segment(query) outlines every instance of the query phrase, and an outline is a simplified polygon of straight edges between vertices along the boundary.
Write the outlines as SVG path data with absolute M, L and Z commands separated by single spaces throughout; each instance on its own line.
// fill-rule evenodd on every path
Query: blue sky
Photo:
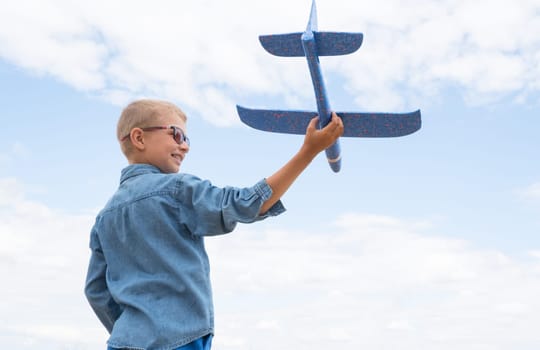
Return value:
M 234 234 L 208 240 L 216 305 L 216 349 L 285 348 L 324 349 L 331 344 L 354 348 L 533 349 L 540 343 L 535 327 L 540 321 L 540 167 L 538 163 L 540 75 L 540 9 L 539 1 L 384 1 L 319 0 L 319 30 L 364 32 L 364 45 L 354 55 L 320 59 L 335 110 L 396 111 L 422 110 L 423 126 L 419 133 L 396 139 L 342 139 L 343 169 L 335 175 L 320 155 L 285 196 L 286 214 L 255 225 L 240 225 Z M 57 1 L 22 2 L 5 5 L 0 16 L 0 99 L 3 136 L 0 140 L 0 268 L 5 281 L 0 292 L 0 345 L 18 349 L 103 349 L 107 336 L 83 297 L 82 291 L 88 257 L 88 235 L 94 216 L 117 187 L 120 170 L 126 165 L 114 136 L 116 121 L 124 104 L 140 96 L 172 100 L 187 112 L 191 150 L 181 169 L 222 185 L 248 186 L 278 169 L 301 145 L 302 137 L 262 133 L 240 124 L 234 106 L 314 109 L 313 93 L 305 60 L 271 57 L 260 47 L 256 35 L 304 30 L 310 6 L 309 0 L 264 2 L 237 0 L 226 2 L 211 1 L 182 4 L 164 0 L 150 6 L 142 2 L 76 3 Z

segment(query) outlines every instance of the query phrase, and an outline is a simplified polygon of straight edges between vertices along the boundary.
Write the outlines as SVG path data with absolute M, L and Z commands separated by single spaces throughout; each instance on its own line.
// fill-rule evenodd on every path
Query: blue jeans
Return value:
M 213 336 L 209 334 L 190 343 L 181 347 L 174 349 L 177 350 L 210 350 Z M 107 350 L 122 350 L 116 348 L 108 347 Z

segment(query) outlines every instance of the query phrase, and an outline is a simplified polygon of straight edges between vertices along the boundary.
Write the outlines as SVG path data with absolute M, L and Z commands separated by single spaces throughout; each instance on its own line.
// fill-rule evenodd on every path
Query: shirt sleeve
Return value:
M 85 286 L 85 294 L 92 308 L 99 319 L 110 334 L 114 324 L 122 312 L 121 306 L 115 302 L 107 287 L 106 276 L 107 265 L 101 247 L 97 234 L 92 230 L 90 242 L 91 256 Z
M 186 225 L 193 235 L 217 235 L 231 232 L 235 228 L 237 223 L 251 223 L 284 213 L 285 209 L 281 201 L 276 202 L 267 212 L 259 215 L 262 204 L 272 196 L 272 190 L 264 178 L 253 186 L 244 188 L 228 187 L 221 188 L 212 185 L 209 181 L 201 180 L 195 177 L 186 175 L 181 183 L 180 192 L 181 209 L 185 211 L 180 213 L 182 223 Z

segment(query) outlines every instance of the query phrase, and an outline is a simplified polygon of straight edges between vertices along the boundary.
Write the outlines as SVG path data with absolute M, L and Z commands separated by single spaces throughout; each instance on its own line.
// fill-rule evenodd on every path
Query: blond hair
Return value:
M 187 117 L 179 107 L 172 103 L 166 101 L 149 99 L 140 99 L 132 102 L 123 109 L 117 125 L 117 138 L 121 146 L 122 151 L 127 157 L 131 152 L 132 148 L 131 142 L 128 142 L 129 139 L 122 140 L 123 138 L 130 134 L 131 130 L 138 127 L 140 128 L 154 126 L 153 124 L 160 120 L 162 116 L 172 113 L 178 116 L 185 122 L 187 121 Z

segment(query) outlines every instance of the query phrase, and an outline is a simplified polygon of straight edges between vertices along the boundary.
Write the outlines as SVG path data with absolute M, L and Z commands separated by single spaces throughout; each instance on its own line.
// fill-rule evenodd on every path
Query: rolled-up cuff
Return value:
M 257 183 L 254 187 L 255 191 L 261 198 L 265 202 L 270 198 L 272 194 L 272 190 L 265 178 Z M 280 199 L 266 212 L 259 216 L 259 218 L 265 218 L 271 216 L 276 216 L 281 214 L 286 211 L 286 209 Z

